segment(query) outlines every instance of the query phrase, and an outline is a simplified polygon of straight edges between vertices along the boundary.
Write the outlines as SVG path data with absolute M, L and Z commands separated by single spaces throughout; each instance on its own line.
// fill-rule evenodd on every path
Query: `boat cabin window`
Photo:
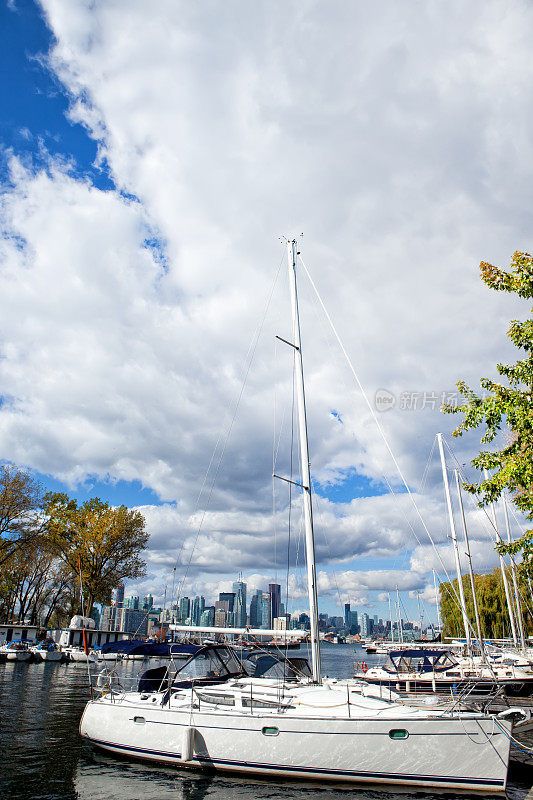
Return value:
M 181 668 L 177 670 L 174 680 L 175 682 L 190 681 L 205 679 L 220 679 L 224 680 L 235 675 L 242 675 L 243 669 L 238 659 L 229 648 L 223 647 L 210 647 L 201 650 L 191 657 Z
M 258 698 L 242 696 L 242 706 L 246 708 L 257 709 L 290 709 L 296 707 L 287 704 L 287 700 L 279 702 L 273 700 L 259 699 Z
M 246 662 L 247 673 L 254 677 L 295 679 L 307 677 L 311 677 L 311 672 L 309 664 L 306 658 L 301 657 L 291 658 L 285 658 L 280 655 L 259 653 L 249 655 Z
M 201 702 L 208 703 L 215 705 L 231 706 L 235 706 L 235 700 L 234 696 L 230 695 L 202 692 L 196 690 L 195 693 L 198 698 Z

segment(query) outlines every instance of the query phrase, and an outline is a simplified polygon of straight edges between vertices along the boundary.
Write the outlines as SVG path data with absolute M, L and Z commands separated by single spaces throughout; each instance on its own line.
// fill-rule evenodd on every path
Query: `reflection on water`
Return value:
M 258 781 L 245 777 L 209 776 L 126 760 L 100 754 L 78 736 L 78 725 L 88 694 L 86 664 L 34 663 L 18 663 L 0 664 L 0 798 L 14 800 L 161 800 L 273 800 L 277 798 L 288 800 L 386 800 L 398 798 L 428 800 L 443 796 L 439 794 L 379 789 L 374 787 L 349 789 L 319 785 L 288 784 L 281 781 Z M 331 676 L 346 677 L 352 675 L 354 654 L 351 646 L 325 645 L 323 649 L 323 671 Z M 529 769 L 511 771 L 510 800 L 523 800 L 531 787 L 533 772 Z M 359 651 L 355 658 L 371 663 L 378 659 Z M 129 671 L 134 675 L 142 665 L 129 664 Z

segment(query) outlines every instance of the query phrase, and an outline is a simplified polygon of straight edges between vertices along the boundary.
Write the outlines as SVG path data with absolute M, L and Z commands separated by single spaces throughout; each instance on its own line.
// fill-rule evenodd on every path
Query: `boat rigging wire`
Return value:
M 220 455 L 204 509 L 203 509 L 191 552 L 177 593 L 176 602 L 180 599 L 190 568 L 192 560 L 212 497 L 214 489 L 237 414 L 242 398 L 258 344 L 264 325 L 285 256 L 283 255 L 271 285 L 270 290 L 263 314 L 254 333 L 246 357 L 248 359 L 243 380 L 234 404 L 233 414 L 225 437 Z M 214 460 L 215 454 L 222 437 L 222 429 L 220 434 L 200 489 L 193 514 L 194 515 L 198 509 L 203 490 L 207 482 L 208 475 Z
M 444 572 L 453 588 L 453 583 L 449 576 L 444 562 L 423 517 L 418 505 L 380 423 L 348 353 L 333 322 L 309 271 L 300 255 L 297 256 L 303 267 L 320 305 L 330 325 L 335 337 L 358 386 L 362 396 L 369 410 L 373 420 L 392 460 L 403 485 L 412 503 L 416 513 L 432 545 Z M 409 525 L 418 543 L 422 546 L 420 540 L 414 531 L 413 527 Z M 389 481 L 385 478 L 390 491 L 394 494 Z M 460 603 L 458 595 L 456 600 Z

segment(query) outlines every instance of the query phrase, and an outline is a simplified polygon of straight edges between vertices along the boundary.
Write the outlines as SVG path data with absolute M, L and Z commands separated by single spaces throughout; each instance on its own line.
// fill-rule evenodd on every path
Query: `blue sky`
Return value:
M 505 14 L 495 1 L 431 12 L 386 1 L 378 11 L 360 2 L 300 7 L 299 2 L 249 4 L 241 0 L 216 8 L 207 20 L 200 6 L 164 0 L 154 8 L 139 0 L 91 4 L 78 0 L 13 1 L 0 7 L 3 36 L 0 100 L 2 267 L 0 271 L 0 459 L 29 467 L 48 489 L 68 491 L 82 501 L 95 495 L 114 504 L 144 505 L 152 539 L 147 579 L 131 589 L 140 594 L 162 584 L 184 539 L 186 553 L 195 539 L 196 499 L 217 441 L 228 427 L 252 331 L 264 320 L 254 362 L 211 499 L 210 516 L 198 540 L 192 587 L 210 595 L 242 569 L 252 585 L 272 578 L 272 406 L 279 402 L 278 427 L 289 394 L 272 341 L 288 331 L 285 285 L 271 282 L 280 259 L 279 236 L 289 230 L 304 231 L 304 256 L 371 400 L 379 389 L 396 400 L 379 418 L 447 565 L 451 565 L 438 467 L 434 459 L 422 488 L 424 467 L 436 430 L 450 434 L 454 422 L 434 407 L 404 404 L 401 399 L 450 392 L 459 377 L 474 383 L 510 354 L 504 336 L 509 319 L 524 313 L 512 299 L 488 296 L 476 272 L 480 259 L 506 264 L 515 249 L 530 251 L 531 117 L 530 6 L 516 1 Z M 324 609 L 335 613 L 339 600 L 384 615 L 383 594 L 400 582 L 414 617 L 416 604 L 406 593 L 419 588 L 430 608 L 435 557 L 425 540 L 417 546 L 408 526 L 417 520 L 375 426 L 302 275 L 306 372 Z M 489 568 L 495 560 L 483 526 L 469 508 L 477 564 Z M 460 463 L 468 463 L 478 443 L 472 438 L 454 443 Z M 293 607 L 304 604 L 300 577 L 295 576 Z M 389 498 L 384 474 L 400 497 Z M 282 446 L 280 470 L 289 466 Z

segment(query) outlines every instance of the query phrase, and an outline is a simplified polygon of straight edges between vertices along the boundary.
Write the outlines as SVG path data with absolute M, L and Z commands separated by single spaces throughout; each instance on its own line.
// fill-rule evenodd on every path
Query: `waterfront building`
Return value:
M 269 627 L 272 627 L 272 622 L 274 618 L 278 617 L 280 613 L 281 593 L 281 586 L 278 584 L 269 584 L 270 605 L 269 616 Z
M 271 622 L 272 617 L 271 614 L 271 597 L 270 593 L 264 592 L 262 593 L 261 612 L 261 628 L 268 629 L 272 627 Z
M 205 627 L 213 627 L 215 623 L 215 606 L 206 606 L 202 612 L 200 618 L 200 626 Z
M 220 592 L 219 595 L 219 602 L 223 603 L 227 603 L 227 607 L 223 606 L 229 611 L 234 611 L 235 596 L 235 592 Z
M 198 626 L 200 623 L 200 619 L 205 607 L 205 598 L 202 596 L 196 596 L 193 601 L 192 607 L 191 620 L 191 625 Z
M 178 619 L 180 622 L 184 622 L 190 615 L 190 599 L 187 597 L 182 597 L 179 602 L 179 606 Z
M 250 607 L 250 627 L 255 628 L 261 627 L 262 623 L 262 600 L 263 594 L 262 590 L 258 589 L 251 598 Z
M 115 620 L 117 609 L 114 604 L 113 606 L 103 606 L 101 612 L 101 620 L 100 624 L 103 631 L 115 631 Z
M 235 597 L 233 612 L 234 614 L 234 623 L 235 627 L 246 627 L 246 617 L 247 587 L 245 583 L 241 581 L 235 581 L 232 586 L 233 593 Z
M 367 613 L 363 613 L 361 617 L 361 637 L 367 637 L 371 635 L 371 621 L 369 616 Z
M 152 595 L 150 594 L 149 594 L 143 598 L 142 608 L 145 610 L 149 611 L 153 608 L 153 604 L 154 600 Z
M 117 611 L 115 622 L 115 630 L 119 630 L 134 636 L 138 638 L 147 636 L 148 624 L 148 613 L 142 610 L 125 607 Z
M 227 614 L 228 612 L 221 608 L 215 608 L 214 619 L 214 627 L 227 627 Z
M 115 591 L 114 596 L 113 605 L 117 608 L 122 608 L 124 604 L 125 589 L 125 585 L 121 582 L 117 587 Z

